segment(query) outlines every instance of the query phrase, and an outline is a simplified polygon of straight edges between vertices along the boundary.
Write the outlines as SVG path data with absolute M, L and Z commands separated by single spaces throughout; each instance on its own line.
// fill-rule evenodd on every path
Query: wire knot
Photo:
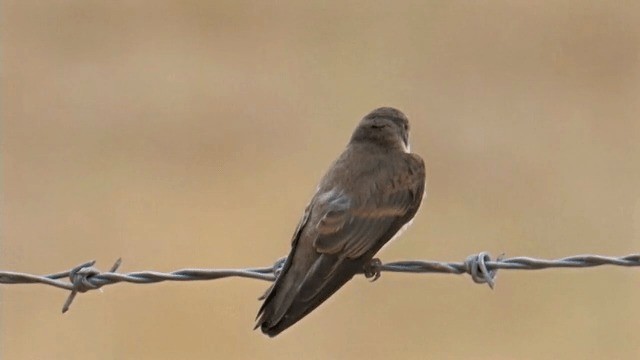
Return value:
M 96 261 L 92 261 L 91 263 L 87 263 L 85 267 L 77 267 L 71 270 L 69 276 L 70 281 L 73 286 L 73 291 L 83 293 L 100 287 L 90 282 L 89 278 L 100 273 L 99 270 L 92 266 Z
M 467 258 L 464 263 L 466 273 L 469 274 L 474 282 L 480 284 L 486 283 L 492 290 L 494 287 L 497 270 L 488 270 L 486 263 L 491 261 L 491 258 L 488 252 L 482 252 L 476 255 L 472 255 Z M 502 256 L 497 259 L 500 260 Z
M 102 273 L 98 269 L 92 266 L 97 262 L 94 260 L 74 267 L 69 273 L 69 278 L 73 287 L 68 297 L 63 306 L 62 311 L 63 313 L 67 312 L 71 304 L 75 298 L 78 292 L 82 293 L 100 288 L 103 284 L 97 284 L 91 281 L 91 278 Z M 121 259 L 118 259 L 111 268 L 109 272 L 115 272 L 121 264 Z

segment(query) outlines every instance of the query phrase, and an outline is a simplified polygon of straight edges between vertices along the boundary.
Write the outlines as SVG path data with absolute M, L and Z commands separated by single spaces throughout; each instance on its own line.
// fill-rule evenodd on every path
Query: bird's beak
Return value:
M 410 146 L 408 137 L 408 133 L 406 132 L 402 135 L 402 139 L 404 146 L 405 150 L 407 153 L 410 152 Z

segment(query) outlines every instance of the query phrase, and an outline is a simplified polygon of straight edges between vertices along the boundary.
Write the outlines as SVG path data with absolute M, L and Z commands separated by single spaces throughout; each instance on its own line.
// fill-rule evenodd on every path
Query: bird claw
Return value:
M 370 282 L 373 282 L 379 279 L 381 275 L 381 271 L 380 268 L 382 264 L 382 261 L 378 258 L 373 258 L 369 263 L 365 264 L 364 269 L 364 274 L 367 279 L 371 279 Z

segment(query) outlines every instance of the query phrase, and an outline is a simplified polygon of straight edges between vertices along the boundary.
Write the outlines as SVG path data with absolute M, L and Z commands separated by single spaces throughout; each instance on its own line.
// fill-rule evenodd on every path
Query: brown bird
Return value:
M 409 224 L 420 206 L 425 190 L 425 164 L 418 155 L 409 152 L 409 125 L 407 117 L 399 110 L 387 106 L 374 110 L 363 118 L 355 130 L 346 148 L 322 178 L 293 235 L 291 250 L 277 279 L 264 296 L 264 301 L 258 313 L 257 327 L 261 327 L 262 332 L 272 337 L 277 335 L 307 315 L 339 289 L 357 273 L 362 272 L 371 262 L 375 254 L 389 241 Z

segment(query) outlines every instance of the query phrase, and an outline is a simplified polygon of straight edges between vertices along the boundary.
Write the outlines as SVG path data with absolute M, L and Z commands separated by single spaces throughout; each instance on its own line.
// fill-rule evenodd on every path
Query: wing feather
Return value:
M 328 254 L 335 254 L 339 252 L 349 258 L 356 258 L 361 256 L 377 244 L 378 237 L 386 232 L 398 218 L 403 217 L 415 201 L 413 193 L 407 187 L 395 191 L 384 197 L 382 202 L 368 201 L 355 208 L 343 209 L 339 211 L 329 210 L 319 223 L 318 237 L 314 241 L 314 246 L 318 252 Z M 340 224 L 340 226 L 331 227 L 326 224 Z M 343 201 L 342 203 L 354 203 L 354 201 Z M 331 220 L 326 220 L 327 216 Z

